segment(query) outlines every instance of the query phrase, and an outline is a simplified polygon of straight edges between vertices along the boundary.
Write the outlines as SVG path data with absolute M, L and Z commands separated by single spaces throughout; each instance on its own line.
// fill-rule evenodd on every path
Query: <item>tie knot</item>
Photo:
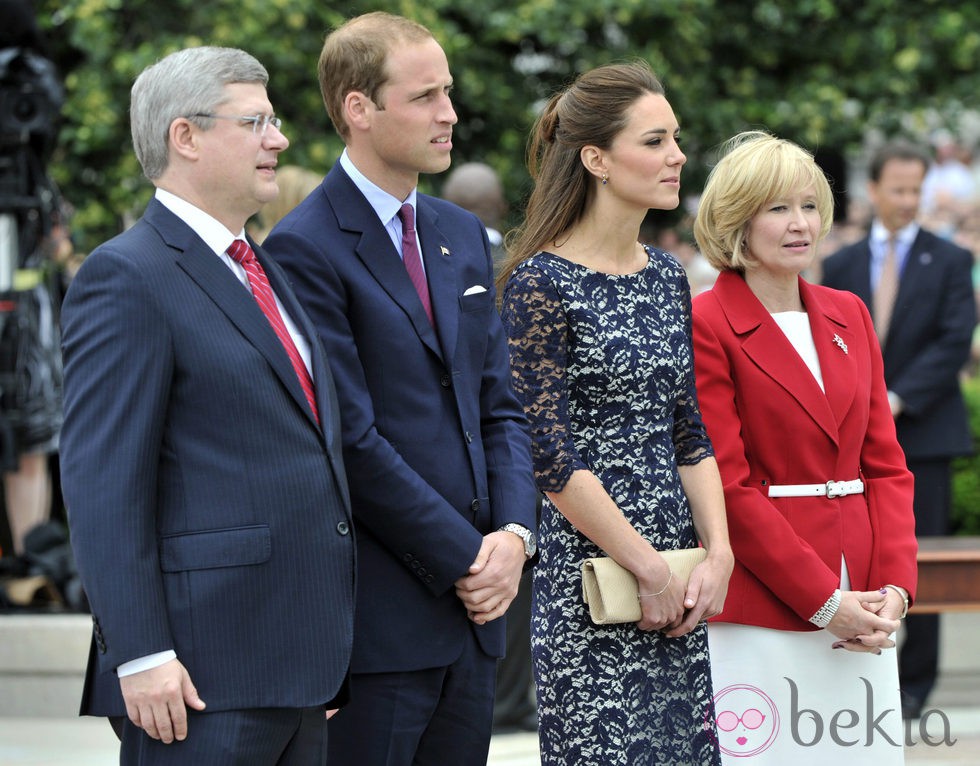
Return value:
M 235 239 L 227 249 L 227 253 L 238 263 L 242 264 L 255 258 L 253 250 L 245 240 Z
M 415 220 L 414 209 L 409 203 L 405 203 L 401 207 L 398 214 L 402 222 L 404 228 L 406 232 L 414 232 L 415 228 Z

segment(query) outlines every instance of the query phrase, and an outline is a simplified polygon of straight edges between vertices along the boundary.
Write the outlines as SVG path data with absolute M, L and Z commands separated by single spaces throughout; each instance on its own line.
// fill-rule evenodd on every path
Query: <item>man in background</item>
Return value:
M 496 171 L 487 164 L 479 162 L 469 162 L 458 166 L 450 171 L 442 187 L 443 198 L 475 214 L 485 226 L 496 270 L 505 256 L 504 238 L 502 231 L 503 224 L 508 208 L 502 183 Z
M 968 359 L 976 312 L 971 276 L 973 259 L 969 252 L 920 227 L 917 221 L 923 184 L 930 158 L 915 145 L 891 142 L 877 151 L 870 161 L 868 195 L 875 212 L 869 236 L 829 256 L 823 263 L 823 285 L 854 292 L 868 305 L 882 349 L 885 378 L 898 437 L 915 480 L 914 505 L 917 537 L 948 535 L 949 531 L 952 458 L 972 453 L 967 413 L 959 385 L 959 375 Z M 918 718 L 938 676 L 939 615 L 912 615 L 905 620 L 906 637 L 898 655 L 904 718 Z

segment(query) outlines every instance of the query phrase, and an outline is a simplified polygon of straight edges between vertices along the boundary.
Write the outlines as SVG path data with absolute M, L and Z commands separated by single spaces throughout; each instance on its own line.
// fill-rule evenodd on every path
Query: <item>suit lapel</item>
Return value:
M 836 306 L 821 300 L 810 284 L 800 279 L 801 294 L 807 311 L 824 383 L 825 398 L 830 407 L 835 425 L 841 423 L 850 409 L 857 391 L 857 364 L 855 360 L 857 341 L 854 329 L 850 327 Z
M 354 251 L 367 270 L 397 305 L 404 310 L 421 341 L 437 355 L 442 356 L 435 330 L 430 322 L 404 266 L 384 226 L 373 209 L 338 163 L 328 174 L 325 189 L 338 219 L 340 229 L 361 235 Z M 428 272 L 430 264 L 429 257 L 424 255 L 431 293 L 431 276 Z
M 329 390 L 332 385 L 323 351 L 315 329 L 295 297 L 287 279 L 277 264 L 254 242 L 250 242 L 257 257 L 264 269 L 276 296 L 293 322 L 306 339 L 310 352 L 310 363 L 318 410 L 321 414 L 329 411 Z M 295 371 L 286 354 L 290 375 L 288 379 L 291 393 L 303 407 L 311 422 L 316 425 L 317 421 L 313 416 Z M 331 435 L 329 430 L 333 425 L 330 418 L 321 418 L 325 439 L 329 442 Z M 276 341 L 280 350 L 285 354 L 281 341 L 276 337 Z
M 836 444 L 838 439 L 837 423 L 827 397 L 821 389 L 810 371 L 776 322 L 747 286 L 741 276 L 733 272 L 722 272 L 713 289 L 717 291 L 720 304 L 734 332 L 741 340 L 741 348 L 757 367 L 795 398 L 802 408 Z
M 311 422 L 315 423 L 295 371 L 277 335 L 255 300 L 230 270 L 191 229 L 155 199 L 148 206 L 145 217 L 160 233 L 167 245 L 179 252 L 175 262 L 223 312 L 242 334 L 266 359 L 276 375 L 308 416 Z M 257 256 L 269 275 L 273 289 L 280 298 L 288 293 L 278 276 L 274 281 L 270 271 L 275 271 L 269 260 L 256 249 Z M 289 307 L 290 315 L 295 320 L 301 313 Z
M 871 311 L 872 303 L 871 271 L 870 267 L 871 261 L 870 238 L 866 238 L 858 246 L 860 250 L 860 257 L 854 259 L 852 267 L 854 271 L 854 278 L 851 283 L 857 287 L 854 291 Z
M 417 218 L 417 227 L 421 244 L 435 320 L 444 360 L 452 360 L 457 338 L 459 319 L 459 302 L 453 255 L 449 246 L 449 240 L 438 227 L 438 216 L 425 199 L 420 194 L 417 198 L 418 213 Z

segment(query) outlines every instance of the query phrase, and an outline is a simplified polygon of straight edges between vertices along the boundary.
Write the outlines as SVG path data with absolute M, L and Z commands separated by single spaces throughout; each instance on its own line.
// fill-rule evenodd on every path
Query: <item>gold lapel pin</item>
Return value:
M 450 251 L 444 246 L 440 246 L 441 253 L 445 256 L 449 256 L 450 255 Z

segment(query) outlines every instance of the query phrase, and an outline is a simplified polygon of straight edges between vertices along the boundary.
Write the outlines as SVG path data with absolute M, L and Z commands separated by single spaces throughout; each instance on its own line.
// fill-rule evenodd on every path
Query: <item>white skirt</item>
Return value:
M 726 623 L 710 623 L 708 634 L 714 696 L 715 724 L 725 766 L 825 766 L 829 764 L 897 766 L 904 764 L 904 728 L 901 712 L 896 648 L 886 649 L 879 655 L 831 648 L 837 637 L 825 630 L 798 632 Z
M 879 655 L 831 649 L 836 638 L 827 631 L 795 632 L 724 623 L 710 623 L 708 631 L 716 723 L 723 764 L 727 766 L 827 766 L 833 764 L 888 766 L 904 764 L 904 728 L 901 716 L 896 648 L 886 649 Z

